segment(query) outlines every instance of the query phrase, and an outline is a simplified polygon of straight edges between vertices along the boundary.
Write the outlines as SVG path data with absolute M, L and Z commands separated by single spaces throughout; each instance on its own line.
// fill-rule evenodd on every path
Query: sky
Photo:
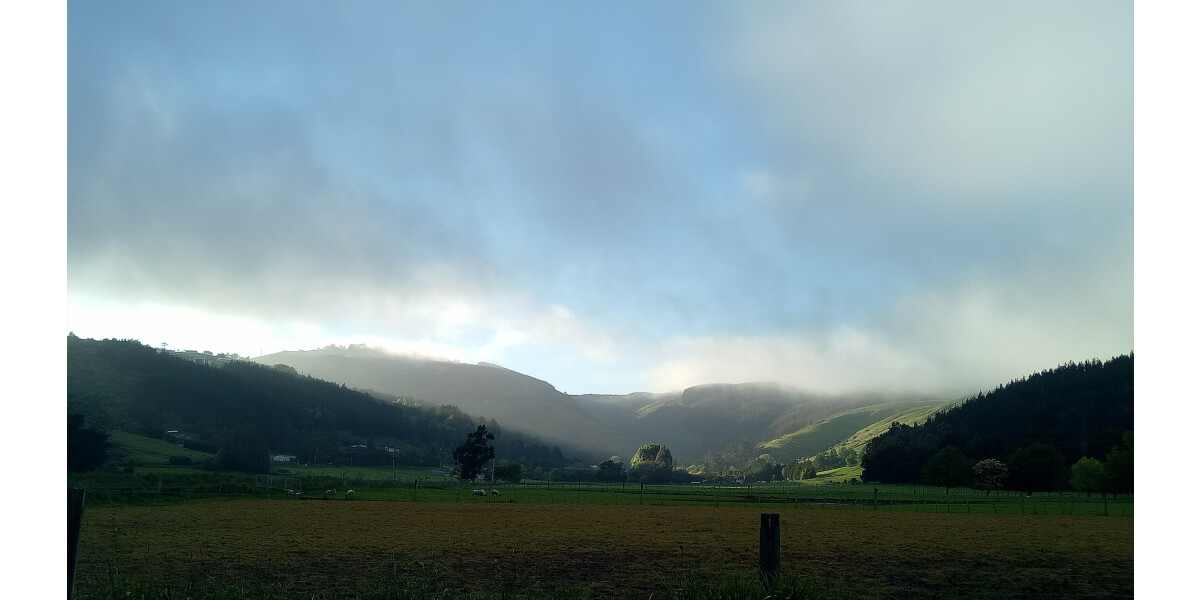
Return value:
M 66 333 L 249 356 L 359 342 L 410 354 L 503 365 L 573 393 L 665 392 L 703 383 L 774 381 L 821 393 L 891 392 L 967 395 L 1070 361 L 1104 359 L 1134 351 L 1134 10 L 1131 2 L 528 2 L 126 2 L 66 3 Z

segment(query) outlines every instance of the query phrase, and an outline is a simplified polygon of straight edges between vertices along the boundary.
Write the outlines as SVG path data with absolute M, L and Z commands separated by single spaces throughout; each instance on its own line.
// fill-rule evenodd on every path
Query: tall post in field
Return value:
M 760 545 L 759 549 L 760 557 L 759 564 L 760 576 L 764 585 L 770 587 L 779 575 L 781 555 L 780 544 L 780 515 L 776 513 L 761 513 L 760 518 Z
M 85 489 L 68 489 L 67 523 L 68 545 L 68 600 L 72 599 L 78 545 L 80 534 L 82 514 Z

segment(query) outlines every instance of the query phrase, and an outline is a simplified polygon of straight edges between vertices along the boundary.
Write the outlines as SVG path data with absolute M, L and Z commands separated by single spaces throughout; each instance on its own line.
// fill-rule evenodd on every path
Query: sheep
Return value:
M 499 496 L 500 494 L 500 492 L 496 489 L 492 489 L 491 491 L 491 495 L 495 496 Z
M 325 493 L 326 498 L 333 498 L 336 493 L 336 489 L 328 489 Z
M 355 491 L 351 489 L 352 490 L 348 490 L 345 494 L 345 498 L 347 499 L 351 499 L 355 496 Z
M 472 494 L 476 496 L 485 496 L 487 495 L 485 491 L 481 489 L 476 489 L 478 490 L 473 490 Z

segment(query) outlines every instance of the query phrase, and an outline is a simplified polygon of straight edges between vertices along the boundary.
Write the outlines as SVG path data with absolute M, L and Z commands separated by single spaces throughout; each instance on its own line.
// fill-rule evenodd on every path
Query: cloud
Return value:
M 927 202 L 1039 202 L 1029 192 L 1069 180 L 1073 189 L 1100 190 L 1115 183 L 1127 186 L 1132 161 L 1133 53 L 1130 4 L 1124 2 L 1031 4 L 988 2 L 949 5 L 934 2 L 845 2 L 829 4 L 758 5 L 741 13 L 739 34 L 731 44 L 731 69 L 749 85 L 751 97 L 766 109 L 766 118 L 798 155 L 819 162 L 830 153 L 859 173 L 920 192 L 909 199 Z M 1064 197 L 1059 202 L 1080 202 L 1079 197 Z
M 919 2 L 768 5 L 610 12 L 591 6 L 472 11 L 431 5 L 304 5 L 280 19 L 270 7 L 72 4 L 68 64 L 68 320 L 83 336 L 104 310 L 129 327 L 140 310 L 208 323 L 208 331 L 245 331 L 278 344 L 371 343 L 504 364 L 580 393 L 731 380 L 802 378 L 829 389 L 868 385 L 951 386 L 1025 364 L 1011 357 L 1053 357 L 1131 344 L 1132 168 L 1132 77 L 1129 17 L 1126 5 L 976 3 L 950 6 Z M 155 318 L 149 338 L 173 338 L 169 317 Z M 966 355 L 995 367 L 968 367 Z
M 832 323 L 829 327 L 764 336 L 729 335 L 675 338 L 664 343 L 661 354 L 667 358 L 644 373 L 654 389 L 678 389 L 703 381 L 741 382 L 776 381 L 823 393 L 888 392 L 937 393 L 956 396 L 989 390 L 1010 380 L 1073 361 L 1106 359 L 1133 351 L 1132 257 L 1118 250 L 1079 264 L 1077 271 L 1040 270 L 1036 264 L 1027 264 L 1006 273 L 973 272 L 904 295 L 860 325 Z

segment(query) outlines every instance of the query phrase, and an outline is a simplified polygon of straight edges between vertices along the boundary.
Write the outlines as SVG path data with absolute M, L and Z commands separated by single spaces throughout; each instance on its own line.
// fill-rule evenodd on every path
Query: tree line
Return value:
M 861 460 L 864 480 L 885 483 L 930 483 L 938 485 L 977 485 L 972 470 L 978 465 L 1005 465 L 1004 487 L 1029 492 L 1067 489 L 1071 485 L 1073 468 L 1083 459 L 1087 469 L 1100 464 L 1108 474 L 1103 491 L 1132 493 L 1132 446 L 1134 370 L 1132 353 L 1105 361 L 1074 362 L 1016 380 L 935 415 L 920 425 L 893 424 L 886 432 L 868 442 Z

